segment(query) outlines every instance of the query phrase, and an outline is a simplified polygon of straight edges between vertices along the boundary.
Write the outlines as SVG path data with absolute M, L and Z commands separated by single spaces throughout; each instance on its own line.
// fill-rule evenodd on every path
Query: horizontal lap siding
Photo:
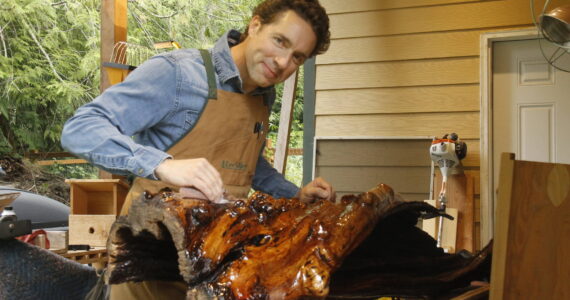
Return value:
M 329 65 L 317 65 L 316 90 L 381 87 L 438 85 L 479 83 L 479 58 L 458 58 L 391 62 L 376 62 Z
M 327 11 L 330 14 L 336 14 L 350 12 L 377 10 L 386 9 L 405 8 L 423 6 L 427 6 L 458 3 L 475 2 L 481 2 L 487 0 L 362 0 L 358 1 L 340 0 L 322 0 L 324 5 L 326 1 Z
M 482 33 L 500 30 L 525 28 L 533 25 L 528 1 L 520 0 L 470 1 L 466 0 L 320 0 L 329 13 L 331 22 L 331 43 L 330 50 L 316 59 L 315 136 L 387 136 L 398 137 L 421 136 L 440 136 L 445 133 L 455 132 L 468 143 L 468 156 L 463 162 L 469 172 L 476 176 L 476 191 L 475 200 L 479 200 L 479 141 L 480 137 L 479 90 L 479 40 Z M 348 180 L 341 192 L 363 192 L 349 185 L 353 183 L 361 188 L 366 188 L 349 172 L 338 171 L 350 167 L 328 165 L 321 168 L 334 176 L 345 176 Z M 356 162 L 353 168 L 359 168 L 362 164 L 375 169 L 374 157 L 369 157 L 367 161 Z M 397 191 L 415 199 L 422 198 L 424 194 L 411 191 Z M 400 176 L 410 176 L 417 180 L 428 180 L 419 175 L 403 173 Z M 544 0 L 535 0 L 535 8 L 541 10 Z M 357 147 L 344 153 L 349 157 L 359 151 Z M 564 0 L 554 0 L 550 6 L 557 7 Z M 347 158 L 338 157 L 337 162 Z
M 479 139 L 479 112 L 462 112 L 458 113 L 448 112 L 439 112 L 437 113 L 395 114 L 374 114 L 348 115 L 318 116 L 316 120 L 316 136 L 390 136 L 394 137 L 399 136 L 440 136 L 444 133 L 457 132 L 461 138 L 470 139 Z
M 413 139 L 371 139 L 363 137 L 351 139 L 321 139 L 317 140 L 316 162 L 316 176 L 323 177 L 330 181 L 339 195 L 350 194 L 357 194 L 368 190 L 380 183 L 388 184 L 397 192 L 406 195 L 407 199 L 425 199 L 429 198 L 431 171 L 431 162 L 428 151 L 432 141 L 428 137 Z
M 524 0 L 504 0 L 502 1 L 494 1 L 472 2 L 460 4 L 408 8 L 357 12 L 348 12 L 340 14 L 334 14 L 330 16 L 331 26 L 331 32 L 333 39 L 369 36 L 379 36 L 403 34 L 426 32 L 435 32 L 470 29 L 515 26 L 523 24 L 533 24 L 530 15 L 529 2 Z M 322 1 L 325 7 L 328 1 Z
M 315 111 L 315 115 L 342 115 L 383 113 L 385 114 L 435 112 L 441 112 L 444 106 L 448 111 L 461 112 L 476 112 L 480 110 L 479 99 L 479 84 L 463 84 L 459 85 L 427 86 L 419 87 L 399 87 L 333 90 L 323 90 L 317 91 L 317 100 Z

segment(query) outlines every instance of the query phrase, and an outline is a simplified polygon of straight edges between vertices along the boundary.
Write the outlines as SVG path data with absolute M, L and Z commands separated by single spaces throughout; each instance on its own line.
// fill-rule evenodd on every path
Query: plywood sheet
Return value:
M 464 85 L 426 86 L 418 87 L 399 87 L 333 90 L 323 90 L 317 91 L 316 96 L 318 100 L 315 107 L 315 115 L 321 115 L 391 113 L 406 113 L 439 112 L 443 111 L 452 112 L 480 111 L 479 96 L 479 84 L 466 84 Z
M 570 165 L 513 160 L 514 156 L 510 159 L 508 157 L 502 161 L 499 185 L 494 253 L 492 266 L 491 299 L 570 299 L 570 261 L 567 254 L 570 247 L 570 179 Z
M 461 113 L 436 113 L 414 114 L 398 114 L 364 115 L 328 116 L 316 116 L 315 136 L 437 136 L 444 132 L 456 132 L 461 134 L 461 138 L 466 139 L 479 139 L 479 112 L 465 112 Z
M 112 225 L 116 218 L 116 215 L 69 215 L 69 244 L 85 244 L 93 246 L 105 247 L 109 232 Z
M 457 58 L 413 61 L 387 62 L 381 62 L 362 64 L 320 65 L 316 67 L 316 90 L 324 90 L 353 88 L 391 87 L 460 84 L 479 83 L 479 57 L 468 57 L 466 58 Z

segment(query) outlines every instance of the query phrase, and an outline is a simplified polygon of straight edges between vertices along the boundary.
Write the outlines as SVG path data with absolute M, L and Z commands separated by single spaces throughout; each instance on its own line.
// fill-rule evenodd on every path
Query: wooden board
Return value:
M 59 231 L 47 230 L 46 232 L 48 240 L 49 240 L 50 246 L 49 250 L 52 251 L 64 250 L 67 251 L 68 243 L 68 231 Z
M 465 139 L 479 139 L 479 112 L 446 113 L 401 114 L 380 114 L 362 115 L 316 116 L 315 136 L 395 136 L 434 136 L 441 135 L 442 132 L 457 132 Z
M 567 254 L 570 246 L 570 165 L 513 160 L 514 154 L 504 153 L 502 157 L 499 183 L 495 230 L 495 240 L 492 266 L 490 299 L 570 299 L 570 261 Z
M 450 220 L 446 218 L 443 219 L 443 227 L 442 232 L 441 247 L 448 253 L 455 253 L 461 248 L 457 248 L 457 239 L 458 223 L 460 219 L 458 214 L 458 210 L 454 208 L 446 208 L 446 213 L 451 216 L 454 220 Z M 440 218 L 433 218 L 431 219 L 427 219 L 422 221 L 422 229 L 435 239 L 438 240 Z M 425 200 L 425 202 L 435 207 L 436 207 L 436 200 Z
M 73 251 L 68 251 L 64 253 L 60 253 L 60 255 L 66 258 L 82 264 L 91 264 L 94 268 L 98 269 L 102 269 L 107 265 L 109 257 L 107 252 L 106 247 L 93 247 L 89 250 Z
M 116 218 L 116 215 L 69 215 L 69 245 L 80 244 L 86 244 L 92 246 L 105 247 L 110 229 Z
M 451 299 L 452 300 L 481 300 L 488 299 L 490 286 L 486 285 L 485 286 L 481 286 L 479 287 L 464 293 Z
M 468 174 L 464 174 L 462 175 L 453 175 L 448 178 L 447 187 L 447 207 L 457 209 L 458 213 L 457 231 L 456 248 L 458 251 L 464 249 L 473 252 L 478 248 L 475 243 L 474 236 L 475 236 L 474 229 L 474 216 L 475 212 L 474 205 L 474 186 L 473 177 Z M 441 173 L 436 172 L 436 177 L 434 181 L 434 190 L 433 194 L 435 199 L 438 199 L 439 193 L 441 189 L 441 184 L 442 180 Z
M 74 164 L 85 164 L 90 163 L 83 159 L 65 159 L 63 160 L 41 160 L 34 162 L 38 165 L 43 166 L 48 166 L 57 164 L 61 165 Z
M 380 1 L 376 0 L 353 0 L 349 1 L 343 0 L 322 0 L 321 3 L 326 9 L 328 14 L 335 14 L 345 12 L 376 10 L 401 8 L 405 8 L 423 6 L 428 6 L 461 3 L 487 1 L 485 0 L 384 0 Z
M 427 33 L 390 36 L 361 37 L 340 39 L 331 41 L 330 49 L 324 54 L 316 57 L 316 64 L 320 65 L 324 64 L 345 63 L 419 59 L 442 58 L 469 56 L 479 56 L 479 42 L 481 34 L 490 30 L 468 30 L 462 31 Z
M 479 82 L 479 57 L 468 57 L 466 58 L 457 58 L 411 61 L 389 62 L 378 62 L 362 64 L 320 65 L 316 68 L 317 75 L 315 90 L 355 88 L 388 87 L 403 86 L 443 85 L 454 84 L 466 84 Z
M 321 90 L 316 93 L 318 100 L 315 107 L 315 115 L 340 115 L 386 113 L 408 113 L 441 112 L 443 106 L 449 112 L 479 111 L 479 86 L 475 84 L 434 86 L 420 87 L 398 87 L 332 90 Z
M 290 130 L 292 122 L 298 75 L 296 70 L 284 83 L 282 96 L 280 117 L 277 140 L 275 147 L 273 167 L 281 174 L 285 174 L 288 154 L 290 135 Z
M 119 213 L 129 188 L 127 184 L 122 179 L 67 179 L 66 182 L 70 185 L 71 211 L 72 214 L 118 214 Z
M 514 0 L 501 0 L 467 3 L 456 5 L 427 6 L 403 9 L 378 10 L 350 13 L 330 15 L 331 33 L 333 39 L 363 36 L 379 36 L 416 33 L 423 32 L 450 31 L 460 29 L 476 29 L 528 25 L 533 25 L 528 1 Z M 564 0 L 555 0 L 550 3 L 552 8 L 568 2 Z M 535 9 L 539 15 L 544 1 L 535 1 Z

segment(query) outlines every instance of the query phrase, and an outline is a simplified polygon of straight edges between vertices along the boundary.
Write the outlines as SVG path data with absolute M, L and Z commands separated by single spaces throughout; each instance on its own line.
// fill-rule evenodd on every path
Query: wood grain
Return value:
M 369 36 L 382 36 L 425 32 L 448 31 L 462 29 L 472 29 L 526 25 L 530 26 L 532 22 L 528 1 L 505 0 L 503 1 L 491 1 L 468 3 L 457 5 L 435 6 L 411 8 L 407 9 L 380 10 L 352 13 L 330 15 L 331 33 L 333 39 Z M 543 1 L 536 1 L 537 13 L 542 7 Z M 551 7 L 556 7 L 554 2 Z M 560 3 L 564 1 L 553 1 Z
M 552 165 L 520 161 L 515 161 L 508 231 L 504 291 L 504 299 L 520 299 L 524 297 L 531 299 L 570 299 L 570 261 L 567 257 L 567 252 L 570 247 L 570 201 L 568 195 L 559 206 L 554 205 L 548 198 L 547 189 L 548 183 L 547 179 L 554 166 Z M 541 270 L 541 276 L 537 277 L 534 270 Z M 570 182 L 561 183 L 566 187 L 570 186 Z M 570 166 L 564 166 L 569 171 Z
M 567 252 L 570 246 L 570 194 L 566 196 L 557 206 L 549 197 L 550 174 L 562 168 L 570 172 L 570 165 L 556 164 L 514 160 L 514 156 L 503 154 L 500 176 L 495 238 L 495 247 L 492 266 L 491 299 L 570 299 L 570 262 L 567 258 Z M 554 185 L 561 189 L 570 188 L 570 180 L 556 180 Z
M 479 83 L 479 60 L 476 56 L 467 58 L 461 58 L 392 62 L 380 62 L 361 64 L 323 65 L 317 66 L 316 90 L 326 90 L 352 88 L 393 87 L 404 86 L 441 85 Z
M 111 226 L 116 219 L 116 215 L 72 215 L 69 216 L 69 244 L 86 244 L 92 246 L 105 247 Z
M 416 87 L 401 87 L 330 90 L 321 90 L 316 93 L 318 101 L 315 108 L 315 115 L 321 115 L 389 113 L 441 112 L 443 107 L 448 112 L 479 111 L 479 86 L 475 84 L 467 84 L 463 85 L 428 86 Z
M 487 1 L 485 0 L 384 0 L 380 1 L 376 0 L 354 0 L 350 1 L 342 0 L 322 0 L 321 3 L 326 9 L 328 14 L 335 14 L 348 12 L 352 12 L 387 9 L 404 8 L 423 6 L 427 6 L 451 4 Z
M 114 214 L 118 215 L 128 191 L 129 187 L 122 179 L 67 179 L 66 181 L 70 186 L 71 214 Z
M 284 83 L 281 105 L 280 119 L 276 145 L 275 144 L 274 167 L 280 174 L 285 174 L 289 147 L 290 131 L 294 106 L 298 76 L 298 72 L 296 70 Z
M 479 139 L 479 113 L 475 112 L 464 112 L 462 113 L 436 113 L 414 114 L 405 114 L 359 115 L 337 116 L 317 116 L 315 136 L 437 136 L 444 132 L 455 132 L 460 133 L 463 139 Z
M 467 30 L 465 31 L 442 32 L 388 36 L 361 37 L 332 40 L 329 50 L 325 54 L 317 56 L 316 61 L 317 65 L 340 63 L 373 62 L 397 60 L 420 59 L 439 58 L 469 56 L 479 56 L 479 35 L 489 30 Z
M 464 174 L 460 175 L 453 175 L 448 178 L 447 187 L 447 207 L 457 209 L 458 213 L 457 232 L 456 245 L 454 248 L 458 251 L 464 249 L 473 252 L 478 248 L 475 242 L 474 224 L 475 220 L 474 216 L 475 212 L 474 193 L 474 177 L 468 174 Z M 437 199 L 441 188 L 442 178 L 439 172 L 436 175 L 434 187 L 434 198 Z

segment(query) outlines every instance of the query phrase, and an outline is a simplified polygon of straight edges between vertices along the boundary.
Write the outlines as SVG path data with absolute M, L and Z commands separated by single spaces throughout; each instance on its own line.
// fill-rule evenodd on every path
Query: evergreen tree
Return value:
M 0 0 L 0 153 L 24 153 L 31 150 L 46 152 L 61 150 L 59 144 L 61 131 L 64 123 L 79 106 L 92 100 L 99 94 L 100 54 L 100 12 L 101 0 Z M 228 28 L 242 30 L 251 16 L 251 11 L 261 0 L 128 0 L 128 43 L 134 45 L 131 49 L 146 49 L 145 54 L 149 56 L 157 53 L 153 46 L 155 42 L 175 40 L 185 48 L 209 48 Z M 302 142 L 302 90 L 297 93 L 295 109 L 296 120 L 293 125 L 292 141 L 293 147 L 299 147 Z M 278 88 L 278 99 L 271 118 L 270 131 L 274 138 L 279 119 L 281 84 Z M 135 65 L 149 57 L 144 57 L 138 61 L 127 62 Z M 302 89 L 302 74 L 297 89 Z

